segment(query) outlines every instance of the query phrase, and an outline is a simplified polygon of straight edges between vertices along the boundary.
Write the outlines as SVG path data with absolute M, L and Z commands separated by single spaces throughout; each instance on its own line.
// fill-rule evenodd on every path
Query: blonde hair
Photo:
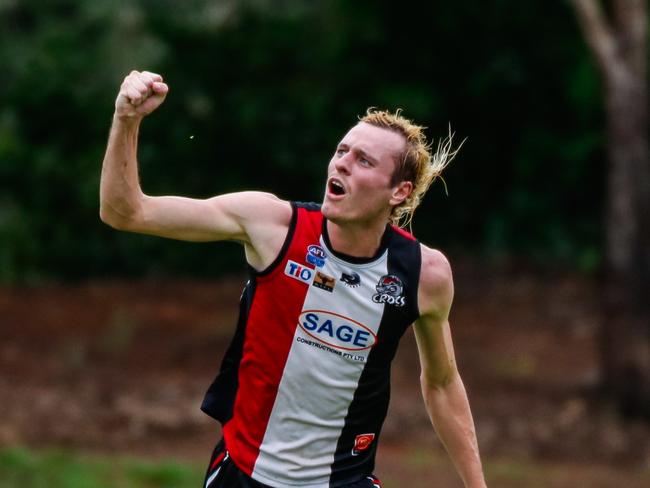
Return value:
M 390 217 L 391 223 L 403 227 L 410 226 L 415 209 L 419 206 L 424 195 L 434 181 L 439 177 L 446 186 L 441 176 L 443 170 L 453 159 L 461 148 L 464 141 L 454 150 L 453 145 L 453 134 L 450 127 L 447 137 L 439 141 L 436 151 L 432 154 L 432 145 L 428 142 L 424 133 L 424 127 L 416 125 L 410 120 L 401 115 L 401 108 L 394 113 L 370 107 L 363 117 L 359 117 L 360 122 L 394 131 L 404 136 L 406 142 L 404 152 L 397 157 L 397 165 L 391 180 L 391 187 L 402 181 L 409 181 L 413 183 L 413 190 L 406 200 L 393 208 Z

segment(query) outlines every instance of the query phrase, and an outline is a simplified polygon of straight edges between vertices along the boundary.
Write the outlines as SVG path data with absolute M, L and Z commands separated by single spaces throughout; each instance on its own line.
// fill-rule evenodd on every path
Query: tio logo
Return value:
M 293 261 L 289 260 L 285 268 L 285 274 L 297 280 L 301 281 L 305 283 L 310 284 L 313 278 L 314 274 L 313 270 Z

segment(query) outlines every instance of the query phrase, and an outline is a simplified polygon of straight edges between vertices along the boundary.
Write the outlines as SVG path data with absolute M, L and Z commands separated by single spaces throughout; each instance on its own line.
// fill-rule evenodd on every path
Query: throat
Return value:
M 370 259 L 375 258 L 384 247 L 384 239 L 387 233 L 387 225 L 384 221 L 372 226 L 365 226 L 340 224 L 327 220 L 325 225 L 326 237 L 327 242 L 332 251 L 355 258 L 364 259 Z

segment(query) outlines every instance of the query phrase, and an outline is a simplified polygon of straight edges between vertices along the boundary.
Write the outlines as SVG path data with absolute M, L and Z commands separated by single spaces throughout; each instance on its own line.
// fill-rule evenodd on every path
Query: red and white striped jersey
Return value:
M 334 487 L 353 482 L 372 472 L 379 434 L 388 408 L 390 389 L 390 366 L 401 336 L 418 316 L 417 299 L 421 260 L 420 245 L 411 235 L 393 226 L 387 226 L 380 248 L 374 257 L 360 259 L 336 253 L 330 245 L 324 218 L 318 205 L 292 203 L 293 213 L 287 237 L 280 253 L 272 264 L 262 272 L 251 271 L 251 277 L 242 295 L 239 321 L 234 339 L 223 360 L 220 372 L 206 394 L 202 409 L 223 423 L 223 432 L 228 452 L 237 466 L 255 480 L 274 487 L 294 486 L 308 488 Z

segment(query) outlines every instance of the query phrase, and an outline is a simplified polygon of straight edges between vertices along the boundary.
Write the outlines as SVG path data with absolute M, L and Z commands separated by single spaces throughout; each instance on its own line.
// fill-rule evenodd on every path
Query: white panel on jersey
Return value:
M 369 353 L 375 342 L 384 308 L 383 304 L 373 302 L 372 297 L 376 292 L 375 286 L 381 277 L 387 274 L 387 252 L 371 263 L 354 265 L 340 260 L 328 252 L 321 238 L 321 247 L 326 250 L 327 256 L 323 267 L 314 267 L 314 279 L 307 293 L 267 428 L 253 472 L 253 478 L 271 486 L 300 486 L 304 488 L 328 488 L 335 452 L 348 410 Z

